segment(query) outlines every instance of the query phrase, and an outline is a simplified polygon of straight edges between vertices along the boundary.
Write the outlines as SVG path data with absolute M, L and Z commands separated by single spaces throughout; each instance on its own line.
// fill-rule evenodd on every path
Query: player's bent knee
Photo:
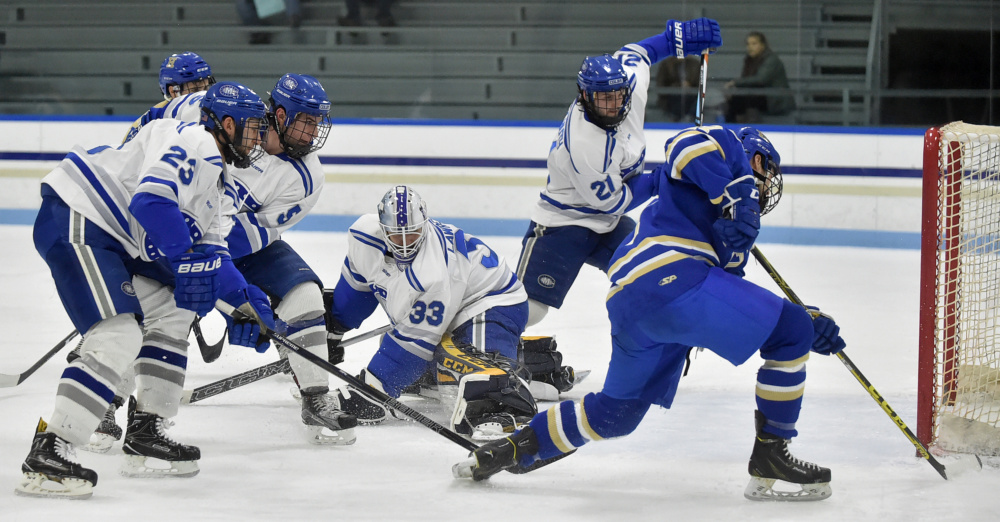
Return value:
M 130 314 L 121 314 L 98 322 L 87 331 L 81 349 L 81 360 L 86 366 L 94 367 L 99 365 L 109 368 L 120 377 L 137 357 L 143 341 L 143 333 L 134 315 Z
M 309 320 L 317 318 L 323 318 L 325 310 L 323 300 L 322 289 L 313 281 L 298 284 L 283 296 L 275 311 L 284 321 L 289 323 Z
M 806 311 L 800 306 L 785 300 L 780 316 L 774 329 L 760 350 L 761 355 L 765 360 L 790 361 L 800 358 L 809 353 L 813 337 L 813 331 L 812 320 Z

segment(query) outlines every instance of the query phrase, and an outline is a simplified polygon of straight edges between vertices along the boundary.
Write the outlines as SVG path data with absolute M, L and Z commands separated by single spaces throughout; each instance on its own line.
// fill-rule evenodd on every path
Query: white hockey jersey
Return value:
M 193 243 L 226 246 L 220 227 L 224 217 L 224 185 L 230 184 L 223 159 L 212 135 L 201 125 L 172 120 L 157 120 L 145 125 L 132 140 L 118 147 L 103 146 L 88 150 L 76 146 L 59 165 L 43 179 L 69 206 L 116 238 L 131 256 L 146 261 L 157 259 L 163 255 L 146 237 L 146 232 L 132 216 L 128 207 L 134 195 L 147 192 L 176 202 L 189 228 Z
M 515 305 L 526 301 L 527 295 L 521 283 L 502 257 L 478 239 L 453 226 L 430 220 L 424 226 L 425 239 L 412 264 L 399 267 L 384 243 L 377 214 L 362 215 L 350 228 L 347 259 L 342 269 L 342 278 L 354 289 L 360 292 L 373 292 L 395 327 L 388 335 L 406 350 L 426 360 L 431 360 L 434 351 L 444 335 L 475 316 L 497 306 Z
M 637 44 L 628 44 L 614 55 L 623 65 L 629 76 L 629 82 L 632 93 L 631 108 L 625 119 L 616 130 L 607 131 L 587 121 L 578 100 L 570 106 L 551 147 L 547 161 L 548 181 L 530 218 L 535 222 L 550 227 L 572 225 L 585 227 L 599 233 L 607 232 L 615 228 L 621 216 L 632 201 L 632 194 L 623 182 L 623 177 L 635 171 L 642 173 L 645 157 L 645 136 L 643 131 L 650 73 L 650 60 L 645 49 Z
M 245 169 L 230 169 L 234 183 L 235 194 L 231 195 L 236 202 L 235 206 L 226 206 L 236 212 L 233 217 L 245 231 L 248 245 L 240 245 L 234 237 L 231 247 L 234 257 L 238 257 L 259 251 L 279 238 L 281 234 L 297 223 L 312 210 L 319 198 L 326 178 L 317 154 L 309 154 L 299 159 L 293 159 L 283 153 L 276 155 L 265 155 Z
M 131 140 L 145 124 L 160 119 L 174 119 L 188 122 L 199 123 L 202 114 L 200 106 L 205 94 L 205 91 L 183 95 L 169 100 L 165 100 L 153 106 L 144 114 L 133 123 L 122 143 Z

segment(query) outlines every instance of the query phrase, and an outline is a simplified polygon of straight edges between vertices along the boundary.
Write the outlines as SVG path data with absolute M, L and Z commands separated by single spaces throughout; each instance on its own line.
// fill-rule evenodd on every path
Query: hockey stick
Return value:
M 478 448 L 477 445 L 388 395 L 368 385 L 356 377 L 297 345 L 282 335 L 269 328 L 261 326 L 261 335 L 266 335 L 277 344 L 302 357 L 351 385 L 359 392 L 373 400 L 402 413 L 408 417 L 471 452 Z M 225 314 L 237 319 L 247 319 L 243 313 L 220 299 L 216 304 L 216 308 Z
M 843 351 L 836 354 L 852 374 L 915 447 L 919 455 L 928 461 L 931 466 L 946 480 L 948 479 L 944 465 L 939 462 L 913 433 L 879 393 Z M 804 304 L 757 247 L 754 246 L 751 251 L 753 255 L 761 264 L 773 280 L 793 303 L 805 307 Z M 981 468 L 981 460 L 976 456 L 978 462 Z
M 17 386 L 35 372 L 41 366 L 59 351 L 79 333 L 75 329 L 45 354 L 27 370 L 17 375 L 0 374 L 0 388 L 11 387 Z
M 290 371 L 290 365 L 286 358 L 278 360 L 233 376 L 190 390 L 184 390 L 181 400 L 182 404 L 193 403 L 278 374 Z M 349 346 L 382 334 L 391 329 L 391 325 L 386 325 L 341 342 L 340 346 Z
M 696 103 L 696 115 L 695 122 L 697 127 L 703 126 L 705 104 L 708 76 L 708 62 L 709 50 L 707 49 L 701 53 L 701 59 L 699 81 L 699 91 Z
M 192 326 L 193 331 L 203 359 L 205 363 L 211 363 L 218 359 L 222 352 L 223 347 L 225 343 L 227 330 L 223 334 L 222 338 L 217 343 L 210 345 L 205 341 L 200 325 L 201 318 L 196 316 Z

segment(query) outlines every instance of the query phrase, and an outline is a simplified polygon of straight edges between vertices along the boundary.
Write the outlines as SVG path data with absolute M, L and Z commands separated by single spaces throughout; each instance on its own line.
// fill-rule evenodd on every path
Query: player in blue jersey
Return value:
M 570 106 L 551 146 L 547 160 L 548 176 L 547 183 L 533 212 L 528 230 L 524 237 L 517 272 L 528 294 L 530 310 L 528 326 L 538 323 L 551 307 L 559 308 L 583 265 L 588 264 L 606 272 L 615 249 L 636 225 L 625 213 L 645 202 L 651 194 L 627 179 L 643 172 L 646 149 L 644 123 L 651 65 L 670 56 L 680 57 L 714 50 L 722 45 L 719 26 L 713 19 L 701 18 L 685 22 L 668 21 L 665 32 L 624 46 L 612 55 L 591 56 L 584 59 L 577 77 L 578 96 Z
M 224 82 L 210 88 L 201 104 L 204 114 L 201 124 L 162 119 L 145 126 L 133 140 L 119 147 L 75 148 L 42 182 L 42 205 L 34 226 L 34 245 L 50 268 L 60 298 L 75 327 L 85 336 L 80 357 L 68 365 L 61 378 L 50 423 L 40 420 L 16 492 L 26 495 L 89 498 L 98 474 L 71 460 L 72 446 L 86 443 L 109 406 L 124 371 L 135 362 L 138 402 L 131 410 L 123 448 L 126 458 L 121 472 L 129 476 L 192 476 L 198 472 L 199 448 L 175 442 L 164 434 L 168 418 L 176 415 L 186 372 L 188 327 L 195 316 L 207 314 L 221 298 L 255 319 L 231 324 L 237 341 L 249 346 L 261 347 L 260 325 L 274 326 L 266 296 L 246 282 L 231 261 L 224 238 L 224 185 L 231 185 L 225 165 L 248 166 L 260 152 L 261 134 L 266 131 L 266 106 L 254 92 L 240 84 Z M 169 463 L 168 467 L 146 465 L 148 457 Z
M 485 445 L 473 453 L 472 459 L 454 466 L 455 475 L 480 480 L 509 467 L 530 465 L 537 460 L 557 457 L 592 441 L 631 434 L 651 405 L 670 407 L 691 347 L 705 347 L 738 366 L 758 352 L 764 361 L 757 375 L 756 439 L 749 465 L 751 480 L 744 495 L 751 499 L 814 500 L 829 498 L 831 471 L 790 456 L 787 440 L 795 436 L 805 380 L 805 363 L 811 350 L 826 355 L 839 352 L 845 345 L 835 321 L 815 310 L 812 317 L 805 309 L 743 279 L 743 269 L 759 229 L 759 216 L 771 210 L 781 196 L 780 156 L 764 135 L 751 127 L 734 132 L 717 126 L 687 129 L 666 142 L 666 164 L 638 179 L 657 195 L 643 211 L 635 233 L 618 248 L 611 260 L 607 307 L 612 327 L 612 356 L 603 390 L 577 401 L 565 401 L 533 418 L 530 425 L 511 437 Z M 782 493 L 771 488 L 777 480 L 799 485 L 802 490 Z
M 133 123 L 124 141 L 132 139 L 142 126 L 156 119 L 169 118 L 187 121 L 198 121 L 200 117 L 200 102 L 205 91 L 216 82 L 209 64 L 198 54 L 190 52 L 169 55 L 161 64 L 159 76 L 159 85 L 165 99 L 151 108 Z

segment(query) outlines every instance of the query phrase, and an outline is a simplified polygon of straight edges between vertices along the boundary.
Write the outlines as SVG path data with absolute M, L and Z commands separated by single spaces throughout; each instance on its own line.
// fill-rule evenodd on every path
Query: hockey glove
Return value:
M 710 54 L 715 52 L 723 44 L 719 24 L 714 20 L 707 18 L 699 18 L 694 20 L 683 22 L 675 20 L 669 20 L 666 25 L 666 36 L 674 43 L 674 55 L 679 58 L 684 58 L 685 55 L 699 55 L 707 50 Z
M 758 235 L 760 226 L 760 212 L 759 193 L 751 176 L 746 176 L 733 181 L 727 185 L 723 194 L 722 216 L 713 223 L 713 228 L 718 237 L 730 248 L 740 251 L 750 248 Z
M 838 353 L 846 347 L 846 343 L 839 334 L 840 329 L 831 316 L 821 312 L 818 308 L 807 306 L 806 309 L 813 319 L 814 335 L 812 350 L 822 355 L 829 355 Z
M 196 252 L 188 252 L 170 258 L 170 264 L 175 277 L 174 291 L 175 303 L 180 308 L 196 312 L 198 316 L 204 316 L 213 309 L 220 285 L 217 275 L 222 263 L 220 256 L 214 253 Z
M 237 319 L 226 315 L 230 344 L 254 348 L 259 353 L 264 353 L 270 345 L 268 336 L 261 334 L 261 327 L 264 326 L 272 330 L 276 327 L 268 296 L 255 285 L 249 285 L 244 289 L 222 299 L 236 308 L 239 313 Z

